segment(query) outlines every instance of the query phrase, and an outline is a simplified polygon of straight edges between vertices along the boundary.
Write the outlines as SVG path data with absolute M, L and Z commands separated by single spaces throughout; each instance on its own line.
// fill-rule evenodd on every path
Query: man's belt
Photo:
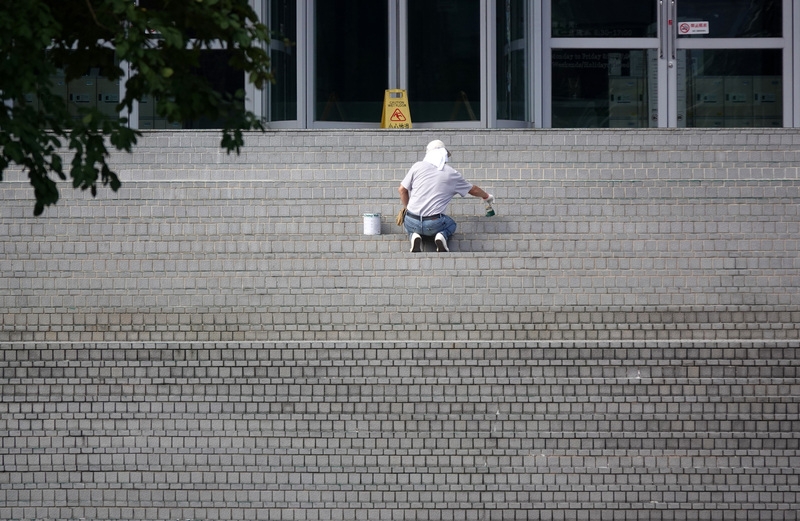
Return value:
M 422 217 L 416 214 L 407 211 L 406 216 L 420 221 L 435 220 L 440 218 L 444 215 L 442 214 L 438 214 Z

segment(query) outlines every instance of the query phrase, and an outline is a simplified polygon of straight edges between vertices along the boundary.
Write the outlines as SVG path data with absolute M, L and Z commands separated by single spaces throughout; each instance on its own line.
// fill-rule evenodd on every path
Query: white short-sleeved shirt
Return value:
M 423 161 L 419 161 L 412 166 L 400 184 L 409 191 L 409 199 L 407 210 L 422 217 L 445 213 L 450 202 L 455 195 L 466 196 L 473 186 L 456 170 L 445 164 L 442 170 L 438 170 L 433 164 Z

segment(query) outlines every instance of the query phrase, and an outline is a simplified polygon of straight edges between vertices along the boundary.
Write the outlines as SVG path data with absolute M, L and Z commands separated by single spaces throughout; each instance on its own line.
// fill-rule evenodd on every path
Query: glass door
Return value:
M 790 2 L 781 0 L 661 0 L 662 17 L 668 21 L 663 29 L 668 78 L 668 86 L 674 91 L 669 108 L 669 126 L 686 127 L 782 127 L 789 119 L 784 117 L 785 79 L 792 76 L 784 74 L 791 68 L 783 63 L 789 54 L 784 35 L 791 35 L 791 30 L 783 24 L 789 20 Z
M 317 126 L 339 128 L 343 122 L 356 123 L 379 121 L 389 72 L 388 55 L 388 5 L 387 1 L 361 0 L 319 0 L 315 3 L 314 58 L 313 118 Z
M 407 0 L 407 34 L 408 92 L 414 125 L 420 123 L 445 122 L 451 126 L 478 126 L 482 124 L 484 99 L 481 50 L 483 42 L 481 16 L 483 3 L 479 0 Z
M 791 0 L 619 0 L 612 3 L 593 0 L 545 0 L 544 68 L 544 106 L 544 126 L 586 128 L 701 127 L 780 127 L 792 117 L 786 113 L 790 74 Z
M 659 126 L 658 82 L 659 74 L 655 60 L 659 45 L 657 26 L 659 15 L 657 0 L 620 0 L 613 2 L 598 2 L 594 0 L 549 0 L 545 4 L 544 65 L 544 105 L 551 108 L 543 114 L 545 127 L 602 128 L 616 127 L 635 128 Z
M 535 122 L 535 117 L 532 112 L 530 104 L 530 77 L 528 73 L 529 67 L 535 67 L 532 60 L 531 23 L 533 11 L 531 3 L 525 0 L 497 0 L 495 4 L 494 33 L 494 60 L 489 68 L 495 72 L 493 89 L 495 93 L 495 111 L 493 125 L 506 127 L 519 126 L 528 126 L 528 122 Z

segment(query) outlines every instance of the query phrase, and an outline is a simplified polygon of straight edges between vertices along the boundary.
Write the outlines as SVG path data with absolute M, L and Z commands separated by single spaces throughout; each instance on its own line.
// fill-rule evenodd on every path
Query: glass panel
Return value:
M 296 51 L 297 33 L 296 0 L 272 0 L 270 4 L 271 46 L 271 68 L 275 76 L 275 82 L 269 86 L 270 100 L 269 120 L 274 121 L 297 120 L 297 62 Z
M 66 84 L 66 91 L 69 109 L 73 118 L 77 118 L 87 110 L 96 108 L 105 116 L 118 116 L 118 112 L 114 110 L 119 101 L 119 81 L 111 81 L 101 76 L 98 68 L 92 68 L 82 77 L 71 81 Z M 63 84 L 63 77 L 57 77 L 53 83 L 55 85 Z
M 655 89 L 655 67 L 650 67 L 657 57 L 655 50 L 568 49 L 554 49 L 552 56 L 552 127 L 560 128 L 628 127 L 633 128 L 656 126 L 650 108 L 657 109 Z
M 210 87 L 225 97 L 232 97 L 241 96 L 243 105 L 244 79 L 244 73 L 228 65 L 232 53 L 226 50 L 201 50 L 197 74 L 209 83 Z M 178 128 L 195 129 L 211 129 L 222 128 L 225 123 L 222 119 L 215 120 L 205 116 L 179 122 L 169 122 L 158 114 L 158 102 L 156 98 L 146 97 L 139 102 L 139 128 L 146 129 L 174 129 Z
M 685 86 L 678 99 L 679 111 L 684 110 L 687 116 L 685 122 L 679 121 L 679 126 L 696 127 L 781 127 L 783 122 L 782 77 L 782 50 L 686 50 L 679 53 L 679 63 L 683 64 L 683 80 L 678 87 Z
M 120 80 L 108 80 L 105 75 L 111 71 L 104 71 L 102 67 L 118 66 L 118 61 L 112 50 L 107 50 L 105 62 L 102 66 L 88 68 L 81 77 L 67 81 L 64 70 L 59 70 L 49 78 L 51 93 L 65 102 L 69 113 L 73 120 L 81 118 L 88 112 L 95 109 L 105 118 L 116 119 L 120 116 L 116 108 L 120 100 Z M 36 93 L 29 93 L 24 96 L 25 104 L 37 110 L 45 110 L 44 103 L 40 103 Z
M 657 2 L 653 0 L 616 0 L 612 2 L 608 1 L 588 0 L 552 0 L 552 37 L 652 37 L 656 35 L 655 28 L 657 13 Z
M 388 75 L 388 1 L 362 0 L 317 0 L 316 5 L 316 73 L 315 120 L 322 121 L 379 122 L 382 114 L 384 92 L 387 87 Z
M 747 37 L 782 37 L 782 0 L 679 0 L 677 3 L 678 33 L 681 37 L 701 37 L 720 38 Z M 696 22 L 698 21 L 708 22 L 708 34 L 693 34 L 685 36 L 680 29 L 680 22 Z
M 496 46 L 497 56 L 497 118 L 501 119 L 522 121 L 526 120 L 526 18 L 525 0 L 497 0 L 497 35 L 498 41 Z
M 226 50 L 205 50 L 200 52 L 199 69 L 198 74 L 208 81 L 211 88 L 220 93 L 225 97 L 242 96 L 241 104 L 244 104 L 243 96 L 244 88 L 244 73 L 233 68 L 228 65 L 232 53 Z M 222 128 L 224 121 L 211 119 L 204 116 L 191 120 L 183 121 L 182 126 L 188 129 L 203 129 Z
M 409 104 L 413 122 L 450 121 L 467 121 L 480 119 L 480 0 L 408 0 L 409 16 L 408 40 L 409 52 Z

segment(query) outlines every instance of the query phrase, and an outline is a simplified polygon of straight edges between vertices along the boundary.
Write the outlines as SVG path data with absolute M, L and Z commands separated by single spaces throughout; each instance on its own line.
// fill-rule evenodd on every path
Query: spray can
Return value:
M 495 216 L 495 212 L 492 207 L 490 202 L 486 202 L 485 205 L 485 215 L 486 217 L 490 217 Z

